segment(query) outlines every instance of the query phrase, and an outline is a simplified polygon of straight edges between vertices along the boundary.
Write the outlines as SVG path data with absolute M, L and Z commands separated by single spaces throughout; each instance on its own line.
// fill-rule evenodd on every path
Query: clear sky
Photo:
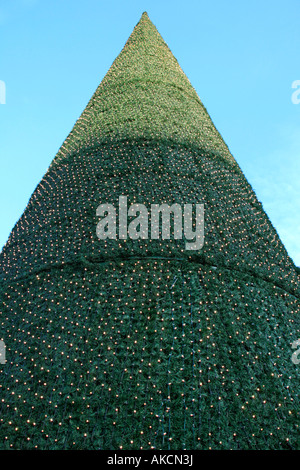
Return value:
M 6 104 L 0 104 L 0 218 L 0 249 L 5 244 L 10 232 L 22 213 L 32 193 L 46 171 L 50 163 L 113 61 L 122 49 L 143 11 L 147 12 L 179 62 L 257 195 L 296 265 L 300 266 L 300 105 L 292 102 L 293 82 L 300 79 L 300 0 L 217 0 L 211 1 L 187 0 L 0 0 L 0 80 L 6 84 Z M 2 85 L 0 89 L 0 102 L 4 102 Z

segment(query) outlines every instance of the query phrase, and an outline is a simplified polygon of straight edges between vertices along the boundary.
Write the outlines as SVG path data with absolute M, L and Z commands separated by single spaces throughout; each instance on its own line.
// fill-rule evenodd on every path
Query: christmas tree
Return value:
M 0 365 L 0 449 L 299 449 L 299 367 L 293 359 L 295 341 L 299 339 L 299 278 L 294 264 L 249 183 L 215 127 L 197 94 L 148 16 L 145 12 L 58 152 L 32 196 L 22 216 L 13 229 L 0 257 L 0 338 L 5 344 L 6 362 Z M 117 208 L 121 197 L 129 205 L 139 204 L 148 209 L 156 204 L 201 205 L 204 209 L 204 245 L 195 249 L 187 249 L 185 237 L 175 237 L 175 214 L 169 236 L 152 237 L 136 224 L 134 236 L 98 237 L 96 229 L 100 219 L 97 208 L 105 203 Z M 121 215 L 116 211 L 116 221 L 121 222 Z M 134 215 L 128 211 L 128 224 Z

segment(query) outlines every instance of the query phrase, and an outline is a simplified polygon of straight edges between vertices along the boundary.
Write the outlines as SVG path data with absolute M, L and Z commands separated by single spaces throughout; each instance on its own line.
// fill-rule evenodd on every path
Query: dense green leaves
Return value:
M 299 366 L 292 362 L 292 343 L 299 338 L 299 275 L 262 207 L 176 60 L 145 13 L 127 43 L 98 88 L 35 191 L 0 256 L 0 339 L 6 343 L 7 363 L 0 366 L 0 449 L 299 449 Z M 128 195 L 129 203 L 200 203 L 205 205 L 205 243 L 201 252 L 186 252 L 183 240 L 98 240 L 96 236 L 96 208 L 101 203 L 117 204 L 119 195 Z

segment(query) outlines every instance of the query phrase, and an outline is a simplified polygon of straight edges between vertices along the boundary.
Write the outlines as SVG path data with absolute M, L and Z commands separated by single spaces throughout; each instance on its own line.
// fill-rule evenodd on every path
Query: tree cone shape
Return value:
M 299 449 L 299 369 L 294 343 L 299 337 L 299 280 L 294 266 L 270 221 L 190 83 L 145 12 L 124 47 L 94 94 L 33 194 L 22 216 L 15 226 L 1 254 L 0 339 L 5 343 L 6 364 L 0 364 L 0 448 L 34 449 Z M 205 204 L 205 244 L 200 250 L 186 250 L 185 239 L 97 239 L 96 228 L 99 218 L 95 213 L 99 204 L 108 203 L 117 207 L 121 195 L 128 197 L 128 204 L 141 203 L 149 209 L 152 204 Z

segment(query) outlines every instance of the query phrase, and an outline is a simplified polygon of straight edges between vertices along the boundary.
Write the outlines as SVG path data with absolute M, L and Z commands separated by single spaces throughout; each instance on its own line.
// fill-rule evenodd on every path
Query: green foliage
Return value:
M 5 342 L 7 362 L 0 366 L 0 449 L 299 449 L 299 367 L 291 361 L 292 343 L 299 338 L 299 270 L 295 268 L 270 221 L 188 80 L 145 13 L 125 46 L 93 96 L 32 196 L 24 213 L 14 228 L 0 258 L 0 339 Z M 205 244 L 200 252 L 186 252 L 183 240 L 98 240 L 96 236 L 96 209 L 101 202 L 117 205 L 119 195 L 128 195 L 129 203 L 205 203 Z
M 271 449 L 298 448 L 299 427 L 298 370 L 291 360 L 291 343 L 299 329 L 299 305 L 294 297 L 278 288 L 270 289 L 269 283 L 245 274 L 233 276 L 231 270 L 204 268 L 186 262 L 139 260 L 95 265 L 94 269 L 66 267 L 31 277 L 27 284 L 14 282 L 3 296 L 2 332 L 6 340 L 8 361 L 1 369 L 1 408 L 0 447 L 58 449 L 66 448 L 117 449 L 155 448 L 160 449 Z

